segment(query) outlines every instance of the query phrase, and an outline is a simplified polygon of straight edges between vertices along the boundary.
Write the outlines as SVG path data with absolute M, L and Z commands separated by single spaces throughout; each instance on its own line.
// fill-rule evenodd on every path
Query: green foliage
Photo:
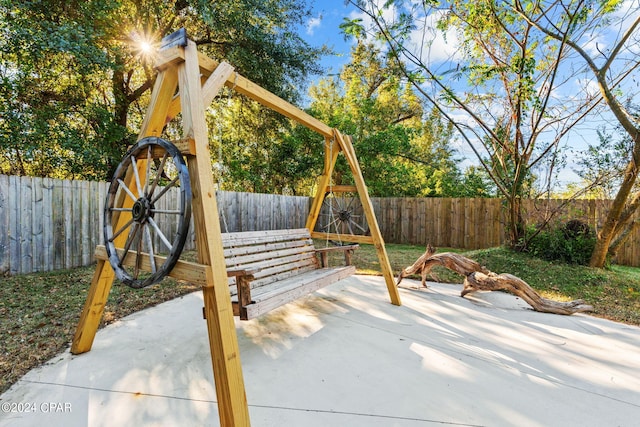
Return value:
M 223 190 L 299 195 L 310 195 L 317 176 L 321 173 L 323 165 L 323 138 L 316 133 L 302 126 L 293 126 L 288 122 L 284 122 L 279 114 L 264 108 L 254 102 L 242 97 L 223 99 L 213 103 L 216 113 L 210 122 L 212 149 L 212 161 L 217 180 Z
M 365 30 L 364 26 L 362 24 L 363 20 L 361 18 L 349 19 L 345 18 L 343 22 L 338 26 L 344 34 L 346 40 L 350 37 L 360 38 L 364 36 Z
M 242 74 L 269 90 L 291 101 L 299 99 L 299 90 L 307 76 L 320 72 L 317 59 L 328 50 L 310 46 L 291 29 L 304 22 L 310 11 L 303 0 L 289 0 L 205 2 L 196 0 L 159 1 L 103 0 L 57 2 L 53 1 L 0 0 L 0 173 L 47 176 L 62 178 L 107 178 L 137 134 L 155 78 L 153 53 L 142 49 L 143 42 L 157 47 L 162 37 L 182 27 L 199 46 L 199 50 L 219 60 L 227 60 Z M 285 120 L 270 121 L 273 127 L 280 128 Z M 169 127 L 168 132 L 178 133 L 179 129 Z
M 497 196 L 497 190 L 495 186 L 486 171 L 480 167 L 476 166 L 470 166 L 465 171 L 460 183 L 452 193 L 453 197 L 469 198 L 478 197 L 484 198 L 495 197 Z
M 324 79 L 310 89 L 311 114 L 353 136 L 362 171 L 370 193 L 375 196 L 455 196 L 459 194 L 463 182 L 451 145 L 453 129 L 443 119 L 438 110 L 425 111 L 411 87 L 402 77 L 401 72 L 385 54 L 373 44 L 361 40 L 353 47 L 351 62 L 345 66 L 338 78 Z M 337 184 L 351 183 L 349 168 L 343 161 L 336 165 Z M 476 195 L 469 186 L 466 193 Z
M 527 252 L 542 259 L 550 261 L 559 261 L 571 264 L 588 265 L 592 253 L 595 246 L 596 239 L 595 232 L 590 229 L 588 225 L 577 220 L 572 220 L 561 226 L 552 227 L 546 230 L 538 231 L 531 228 L 527 231 L 531 235 L 538 233 L 533 237 L 527 240 Z

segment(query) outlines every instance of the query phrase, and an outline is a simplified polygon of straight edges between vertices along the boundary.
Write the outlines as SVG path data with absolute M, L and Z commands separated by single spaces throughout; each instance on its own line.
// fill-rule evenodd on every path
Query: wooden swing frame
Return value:
M 192 205 L 197 253 L 197 263 L 178 263 L 170 275 L 186 281 L 203 283 L 204 311 L 208 331 L 220 422 L 224 426 L 249 426 L 250 422 L 226 268 L 219 216 L 210 214 L 218 211 L 211 165 L 205 110 L 222 88 L 226 86 L 295 121 L 324 136 L 325 140 L 324 170 L 318 181 L 317 189 L 306 224 L 307 230 L 314 230 L 327 191 L 358 192 L 370 230 L 370 236 L 337 235 L 312 232 L 314 238 L 334 239 L 374 245 L 392 304 L 402 305 L 380 231 L 350 137 L 342 134 L 235 72 L 233 67 L 225 62 L 219 63 L 197 51 L 196 44 L 184 36 L 184 42 L 161 49 L 156 66 L 158 74 L 149 105 L 138 139 L 150 136 L 160 136 L 166 124 L 181 112 L 184 138 L 176 144 L 187 160 L 192 190 Z M 71 354 L 90 352 L 115 275 L 110 263 L 99 256 L 96 268 L 71 347 Z M 353 174 L 355 186 L 331 186 L 331 176 L 339 154 L 343 153 Z M 125 180 L 126 185 L 134 186 L 133 177 L 127 176 Z M 138 161 L 138 170 L 142 171 L 146 166 L 146 161 Z M 119 229 L 125 221 L 116 219 Z M 118 238 L 127 239 L 125 233 Z

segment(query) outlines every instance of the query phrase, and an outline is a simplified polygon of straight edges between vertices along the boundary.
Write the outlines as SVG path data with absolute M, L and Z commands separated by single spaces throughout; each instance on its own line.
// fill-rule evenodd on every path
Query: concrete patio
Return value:
M 534 312 L 517 297 L 502 293 L 477 293 L 460 299 L 461 285 L 429 284 L 429 289 L 418 289 L 419 282 L 403 280 L 402 307 L 391 306 L 382 277 L 354 276 L 252 321 L 236 323 L 252 426 L 636 426 L 640 424 L 640 328 L 583 315 L 563 316 Z M 1 397 L 0 426 L 213 426 L 219 423 L 205 320 L 201 319 L 202 295 L 194 293 L 127 317 L 98 332 L 91 352 L 74 357 L 67 351 L 25 376 Z

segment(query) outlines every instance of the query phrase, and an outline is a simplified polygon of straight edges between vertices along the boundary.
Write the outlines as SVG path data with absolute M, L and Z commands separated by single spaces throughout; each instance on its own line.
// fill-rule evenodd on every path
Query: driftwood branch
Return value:
M 511 274 L 497 274 L 490 271 L 475 261 L 461 255 L 448 252 L 435 254 L 435 249 L 429 244 L 425 253 L 414 262 L 414 264 L 404 269 L 398 276 L 397 285 L 405 277 L 415 274 L 420 274 L 422 286 L 426 287 L 426 279 L 428 275 L 433 276 L 431 269 L 436 266 L 441 266 L 460 274 L 465 277 L 463 284 L 462 297 L 471 292 L 480 290 L 489 291 L 502 290 L 520 297 L 537 311 L 551 313 L 567 315 L 579 312 L 593 311 L 593 307 L 586 304 L 581 300 L 566 302 L 553 301 L 542 297 L 523 280 Z

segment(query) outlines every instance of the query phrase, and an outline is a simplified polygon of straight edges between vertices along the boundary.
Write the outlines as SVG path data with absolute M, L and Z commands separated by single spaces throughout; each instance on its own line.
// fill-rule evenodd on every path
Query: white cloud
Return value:
M 579 91 L 578 93 L 590 98 L 594 98 L 600 95 L 600 89 L 598 84 L 595 78 L 578 78 L 575 83 Z
M 409 48 L 409 53 L 429 65 L 449 60 L 459 60 L 458 54 L 460 43 L 455 30 L 451 29 L 444 33 L 436 27 L 444 12 L 439 11 L 426 15 L 415 17 L 416 28 L 411 33 L 405 47 Z M 382 10 L 382 20 L 390 25 L 396 21 L 400 11 L 395 5 L 391 6 Z M 362 23 L 365 28 L 374 28 L 372 19 L 365 13 L 358 11 L 352 11 L 349 17 L 351 19 L 361 19 Z M 386 50 L 386 45 L 381 47 Z
M 624 20 L 623 30 L 626 31 L 629 27 L 637 18 L 640 13 L 640 9 L 637 0 L 625 0 L 622 4 L 620 8 L 613 15 Z
M 323 19 L 322 15 L 317 15 L 319 16 L 310 19 L 307 23 L 306 27 L 306 31 L 308 35 L 313 35 L 316 29 L 320 27 L 322 23 L 322 19 Z
M 437 28 L 437 23 L 441 19 L 444 12 L 437 12 L 421 18 L 418 22 L 422 23 L 411 33 L 410 40 L 413 54 L 423 62 L 428 65 L 445 61 L 454 61 L 459 59 L 459 52 L 460 42 L 454 29 L 449 29 L 444 33 Z
M 617 44 L 621 37 L 637 19 L 640 14 L 640 7 L 637 0 L 625 0 L 619 8 L 612 14 L 608 18 L 608 26 L 601 28 L 597 34 L 591 33 L 585 36 L 581 43 L 582 48 L 594 58 L 602 57 L 608 54 L 611 49 Z M 633 53 L 638 53 L 637 39 L 631 38 L 626 44 L 629 51 Z

